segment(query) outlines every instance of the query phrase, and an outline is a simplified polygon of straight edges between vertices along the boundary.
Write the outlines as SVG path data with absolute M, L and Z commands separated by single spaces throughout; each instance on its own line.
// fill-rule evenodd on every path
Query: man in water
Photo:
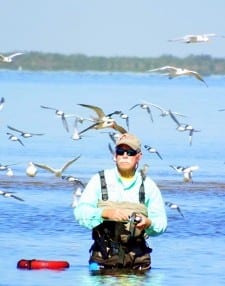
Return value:
M 151 268 L 151 259 L 150 254 L 152 250 L 148 247 L 147 242 L 148 237 L 162 234 L 166 229 L 167 225 L 167 220 L 164 202 L 159 189 L 152 179 L 151 179 L 143 172 L 138 172 L 138 164 L 142 157 L 141 146 L 140 140 L 134 135 L 129 133 L 125 133 L 120 136 L 116 142 L 114 157 L 115 167 L 111 169 L 107 169 L 97 173 L 91 178 L 83 192 L 77 206 L 74 210 L 75 217 L 80 224 L 92 230 L 92 237 L 94 242 L 90 249 L 90 254 L 89 264 L 91 270 L 124 268 L 142 270 L 146 270 Z

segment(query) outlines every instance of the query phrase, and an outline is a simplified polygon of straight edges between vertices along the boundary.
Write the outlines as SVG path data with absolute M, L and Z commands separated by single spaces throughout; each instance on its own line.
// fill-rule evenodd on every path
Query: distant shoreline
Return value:
M 192 55 L 182 58 L 169 55 L 163 55 L 159 57 L 114 57 L 92 56 L 88 56 L 81 54 L 75 54 L 69 55 L 54 53 L 30 52 L 26 52 L 22 55 L 16 57 L 12 63 L 6 63 L 0 62 L 0 69 L 16 70 L 45 71 L 97 71 L 120 72 L 145 72 L 150 69 L 157 68 L 163 66 L 168 65 L 186 68 L 196 71 L 204 75 L 221 75 L 225 74 L 225 58 L 215 58 L 208 55 Z

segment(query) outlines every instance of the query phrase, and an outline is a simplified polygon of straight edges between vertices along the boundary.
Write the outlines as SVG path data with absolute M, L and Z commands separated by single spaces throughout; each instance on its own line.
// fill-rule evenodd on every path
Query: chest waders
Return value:
M 130 210 L 131 212 L 130 222 L 105 221 L 93 229 L 92 236 L 94 242 L 90 249 L 91 255 L 89 263 L 96 262 L 104 269 L 123 268 L 146 270 L 150 268 L 151 262 L 150 254 L 152 249 L 147 246 L 145 238 L 145 232 L 136 229 L 136 213 L 142 213 L 147 216 L 147 209 L 144 204 L 145 199 L 144 180 L 146 178 L 142 178 L 142 182 L 139 191 L 139 203 L 117 202 L 108 201 L 108 195 L 107 186 L 104 174 L 104 171 L 100 171 L 99 174 L 101 183 L 102 199 L 99 203 L 98 207 L 122 208 Z

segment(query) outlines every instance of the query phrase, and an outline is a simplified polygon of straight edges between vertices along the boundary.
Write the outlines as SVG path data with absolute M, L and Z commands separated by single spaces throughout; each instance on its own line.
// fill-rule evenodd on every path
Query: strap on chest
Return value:
M 100 180 L 101 184 L 102 200 L 104 201 L 108 200 L 108 193 L 107 186 L 104 173 L 104 170 L 100 170 L 102 171 L 99 171 Z M 142 182 L 140 186 L 139 193 L 139 202 L 144 204 L 145 200 L 145 195 L 144 182 L 145 178 L 146 177 L 142 176 Z

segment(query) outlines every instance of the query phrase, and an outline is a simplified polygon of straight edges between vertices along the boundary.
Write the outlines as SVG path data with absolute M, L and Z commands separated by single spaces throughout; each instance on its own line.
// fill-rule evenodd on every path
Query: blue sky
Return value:
M 1 37 L 0 53 L 5 53 L 13 51 L 28 51 L 55 52 L 65 54 L 75 54 L 79 53 L 94 56 L 122 56 L 155 57 L 166 54 L 182 57 L 192 54 L 196 55 L 205 54 L 215 57 L 225 57 L 225 38 L 213 38 L 210 43 L 188 45 L 180 42 L 168 42 L 169 39 L 183 36 L 189 34 L 215 33 L 219 35 L 225 35 L 225 0 L 191 0 L 187 1 L 177 0 L 137 0 L 40 0 L 11 0 L 1 3 L 0 31 Z

